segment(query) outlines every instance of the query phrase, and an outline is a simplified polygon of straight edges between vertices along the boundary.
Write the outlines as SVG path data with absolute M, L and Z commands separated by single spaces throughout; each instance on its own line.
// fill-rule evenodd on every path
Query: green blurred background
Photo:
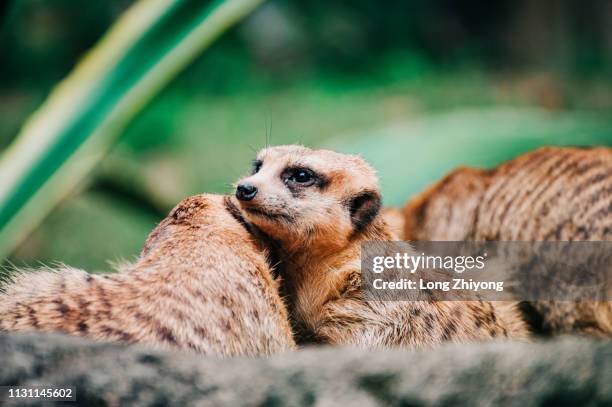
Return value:
M 18 265 L 59 262 L 91 270 L 108 269 L 108 262 L 134 259 L 148 233 L 176 202 L 187 195 L 205 192 L 230 193 L 231 183 L 247 170 L 255 153 L 270 137 L 272 144 L 299 143 L 363 154 L 379 171 L 386 205 L 401 205 L 408 197 L 459 164 L 489 166 L 544 144 L 612 144 L 612 2 L 607 0 L 503 0 L 492 2 L 481 0 L 327 1 L 271 0 L 221 38 L 152 102 L 131 124 L 85 188 L 67 198 L 9 258 Z M 132 2 L 125 0 L 21 0 L 0 3 L 0 149 L 8 146 L 27 117 L 45 100 L 46 96 Z

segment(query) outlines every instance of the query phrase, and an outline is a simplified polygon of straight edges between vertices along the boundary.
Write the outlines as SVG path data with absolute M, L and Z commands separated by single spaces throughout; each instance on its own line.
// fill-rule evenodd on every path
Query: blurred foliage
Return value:
M 386 203 L 398 204 L 458 163 L 488 165 L 544 143 L 612 144 L 612 2 L 605 0 L 502 0 L 495 2 L 480 0 L 387 0 L 383 5 L 373 1 L 272 0 L 211 48 L 204 59 L 198 60 L 129 125 L 119 145 L 102 165 L 91 188 L 66 201 L 12 257 L 12 261 L 64 261 L 75 266 L 103 268 L 105 259 L 134 256 L 153 224 L 184 195 L 202 192 L 227 192 L 238 175 L 247 170 L 251 158 L 270 132 L 273 144 L 295 142 L 363 153 L 380 169 Z M 92 46 L 130 1 L 92 0 L 85 4 L 74 0 L 25 0 L 11 2 L 4 15 L 0 41 L 0 147 L 7 145 L 25 118 L 38 106 L 55 83 L 67 74 L 85 50 Z
M 81 185 L 105 156 L 117 137 L 138 112 L 162 89 L 225 31 L 259 6 L 263 0 L 234 0 L 216 1 L 208 5 L 196 0 L 176 0 L 160 2 L 139 1 L 127 10 L 97 44 L 53 91 L 41 107 L 29 118 L 16 138 L 0 157 L 0 171 L 5 175 L 0 188 L 0 257 L 4 257 L 15 249 L 41 222 L 64 197 Z
M 133 260 L 143 246 L 143 236 L 155 226 L 155 222 L 148 213 L 141 211 L 139 207 L 96 191 L 91 191 L 74 197 L 61 206 L 46 219 L 44 227 L 38 229 L 29 239 L 27 244 L 22 246 L 18 252 L 19 257 L 31 259 L 30 264 L 63 262 L 69 264 L 87 265 L 90 271 L 108 270 L 110 265 Z M 55 234 L 60 231 L 64 232 L 60 238 Z M 58 252 L 62 257 L 58 259 Z
M 20 126 L 27 117 L 44 99 L 56 83 L 63 79 L 86 50 L 93 46 L 111 24 L 132 2 L 125 0 L 91 1 L 87 6 L 78 7 L 78 2 L 67 0 L 23 0 L 4 2 L 0 31 L 0 93 L 0 105 L 2 121 L 0 125 L 0 147 L 5 146 L 17 133 Z
M 381 174 L 381 186 L 386 205 L 401 205 L 410 194 L 423 189 L 435 179 L 439 179 L 456 167 L 466 165 L 488 168 L 527 152 L 546 145 L 573 146 L 612 145 L 612 122 L 589 114 L 559 112 L 553 113 L 541 109 L 500 107 L 488 109 L 464 109 L 442 114 L 431 115 L 424 119 L 400 122 L 368 132 L 335 139 L 329 148 L 350 153 L 361 153 Z M 435 151 L 435 159 L 431 156 L 430 151 Z

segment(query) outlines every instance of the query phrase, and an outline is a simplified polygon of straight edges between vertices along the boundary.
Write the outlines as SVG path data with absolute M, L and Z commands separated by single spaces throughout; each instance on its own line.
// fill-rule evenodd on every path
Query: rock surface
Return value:
M 612 342 L 597 342 L 573 337 L 538 343 L 495 343 L 464 345 L 447 345 L 434 350 L 409 352 L 400 350 L 369 352 L 347 348 L 312 348 L 267 359 L 241 359 L 221 360 L 185 354 L 93 342 L 56 335 L 26 334 L 0 335 L 0 385 L 30 385 L 34 384 L 76 386 L 77 402 L 69 405 L 104 406 L 108 405 L 151 406 L 177 405 L 234 406 L 358 406 L 393 405 L 410 407 L 419 406 L 491 406 L 495 405 L 538 406 L 612 406 Z

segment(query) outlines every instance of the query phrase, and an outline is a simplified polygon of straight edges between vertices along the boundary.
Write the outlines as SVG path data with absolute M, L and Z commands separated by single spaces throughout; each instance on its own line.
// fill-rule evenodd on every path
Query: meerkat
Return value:
M 399 209 L 394 207 L 385 207 L 381 209 L 381 216 L 384 221 L 392 234 L 399 239 L 403 240 L 404 231 L 405 227 L 405 220 L 403 212 Z
M 150 234 L 139 258 L 135 263 L 124 267 L 117 273 L 98 275 L 71 268 L 19 273 L 0 295 L 0 331 L 55 331 L 100 340 L 147 344 L 155 347 L 190 350 L 202 354 L 223 357 L 239 355 L 255 356 L 272 354 L 293 349 L 294 343 L 285 306 L 279 295 L 277 284 L 267 263 L 266 253 L 248 232 L 235 207 L 227 197 L 212 195 L 199 195 L 182 200 Z
M 512 307 L 481 301 L 365 301 L 361 285 L 360 246 L 362 242 L 397 240 L 380 214 L 381 200 L 377 178 L 374 171 L 362 158 L 326 150 L 315 150 L 300 146 L 278 146 L 262 150 L 254 162 L 252 174 L 237 183 L 236 196 L 246 220 L 273 241 L 279 255 L 285 291 L 288 295 L 295 332 L 302 342 L 317 342 L 354 345 L 367 348 L 402 347 L 414 348 L 430 346 L 445 341 L 465 342 L 503 338 L 527 338 L 529 333 L 517 310 Z
M 403 239 L 408 240 L 549 241 L 612 241 L 612 149 L 604 147 L 588 148 L 560 147 L 546 147 L 520 156 L 493 169 L 459 168 L 408 202 L 404 207 L 404 226 Z M 521 303 L 527 318 L 535 324 L 538 331 L 545 334 L 580 333 L 608 337 L 612 336 L 612 302 L 535 301 Z

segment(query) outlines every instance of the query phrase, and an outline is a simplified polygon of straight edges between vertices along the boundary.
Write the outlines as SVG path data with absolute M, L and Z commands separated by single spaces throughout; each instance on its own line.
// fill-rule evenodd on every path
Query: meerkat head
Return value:
M 375 172 L 361 157 L 342 154 L 327 150 L 316 150 L 294 145 L 267 148 L 259 152 L 253 163 L 252 174 L 236 183 L 236 197 L 245 215 L 246 219 L 271 237 L 278 240 L 287 248 L 321 244 L 333 249 L 346 244 L 354 235 L 363 231 L 378 214 L 381 204 L 378 182 Z

